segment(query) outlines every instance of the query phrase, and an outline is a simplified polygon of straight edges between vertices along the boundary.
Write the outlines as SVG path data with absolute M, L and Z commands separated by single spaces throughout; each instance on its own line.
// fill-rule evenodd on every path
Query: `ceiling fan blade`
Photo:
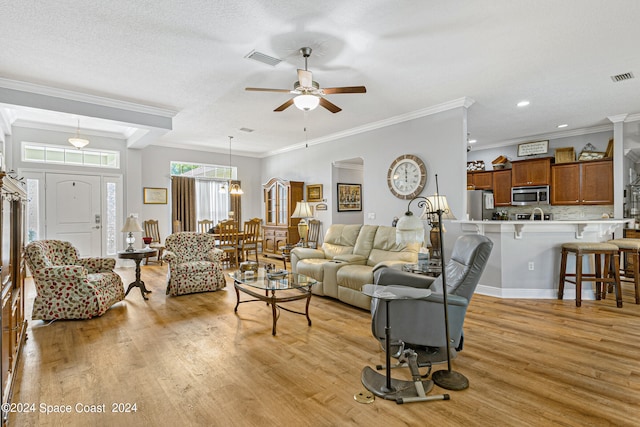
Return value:
M 366 87 L 364 86 L 353 86 L 351 87 L 343 87 L 327 88 L 323 88 L 322 90 L 325 94 L 329 94 L 352 93 L 366 93 Z
M 329 101 L 326 99 L 322 97 L 320 97 L 319 104 L 328 110 L 333 113 L 337 113 L 341 111 L 342 109 Z
M 287 93 L 291 93 L 292 91 L 288 89 L 280 89 L 262 88 L 246 87 L 245 90 L 248 91 L 255 91 L 274 92 Z
M 312 72 L 307 70 L 298 69 L 298 79 L 301 87 L 307 88 L 311 88 L 313 83 Z
M 274 108 L 274 112 L 280 112 L 291 106 L 294 102 L 293 99 L 294 98 L 290 99 L 275 109 Z

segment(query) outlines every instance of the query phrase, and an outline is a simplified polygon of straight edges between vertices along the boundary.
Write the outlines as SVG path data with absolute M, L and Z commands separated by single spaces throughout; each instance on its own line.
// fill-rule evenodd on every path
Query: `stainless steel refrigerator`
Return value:
M 469 220 L 491 220 L 493 215 L 495 206 L 494 203 L 493 192 L 489 190 L 467 190 L 467 212 Z

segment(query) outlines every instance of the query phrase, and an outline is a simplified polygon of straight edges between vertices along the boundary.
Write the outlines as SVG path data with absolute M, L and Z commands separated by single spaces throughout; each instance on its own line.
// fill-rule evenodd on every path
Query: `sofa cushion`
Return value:
M 372 267 L 382 262 L 389 261 L 399 261 L 407 263 L 413 263 L 417 262 L 418 253 L 420 246 L 418 243 L 401 244 L 396 244 L 396 228 L 388 226 L 379 226 L 376 231 L 373 246 L 368 257 L 367 264 Z
M 326 258 L 332 259 L 337 255 L 353 253 L 353 249 L 356 244 L 360 230 L 362 226 L 358 224 L 334 224 L 327 230 L 322 247 Z
M 365 265 L 348 265 L 339 269 L 337 273 L 337 282 L 339 287 L 344 287 L 359 291 L 361 291 L 363 285 L 369 283 L 373 283 L 373 271 L 372 267 Z
M 359 234 L 354 248 L 353 253 L 365 257 L 363 258 L 368 258 L 372 249 L 374 246 L 374 240 L 379 226 L 375 225 L 364 225 L 361 229 Z M 394 239 L 395 241 L 395 234 Z
M 306 259 L 298 263 L 296 269 L 298 273 L 312 278 L 318 281 L 324 281 L 324 270 L 323 266 L 327 263 L 332 261 L 328 259 L 321 259 L 317 258 L 315 259 Z

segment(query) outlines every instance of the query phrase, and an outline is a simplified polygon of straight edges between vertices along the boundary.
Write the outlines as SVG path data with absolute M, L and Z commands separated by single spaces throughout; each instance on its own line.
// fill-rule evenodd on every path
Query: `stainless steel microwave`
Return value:
M 549 205 L 549 186 L 532 186 L 530 187 L 512 187 L 511 192 L 511 205 Z

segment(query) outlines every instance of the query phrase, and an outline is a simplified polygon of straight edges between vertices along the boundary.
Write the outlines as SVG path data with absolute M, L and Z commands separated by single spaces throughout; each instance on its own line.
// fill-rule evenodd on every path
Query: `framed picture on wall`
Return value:
M 322 184 L 310 184 L 312 185 L 307 185 L 306 190 L 307 188 L 307 201 L 310 202 L 321 202 L 323 197 L 322 190 Z
M 338 212 L 349 211 L 362 211 L 361 190 L 361 184 L 353 184 L 337 183 L 337 193 L 338 201 L 337 210 Z
M 145 187 L 143 190 L 143 204 L 167 204 L 167 188 L 153 188 Z

